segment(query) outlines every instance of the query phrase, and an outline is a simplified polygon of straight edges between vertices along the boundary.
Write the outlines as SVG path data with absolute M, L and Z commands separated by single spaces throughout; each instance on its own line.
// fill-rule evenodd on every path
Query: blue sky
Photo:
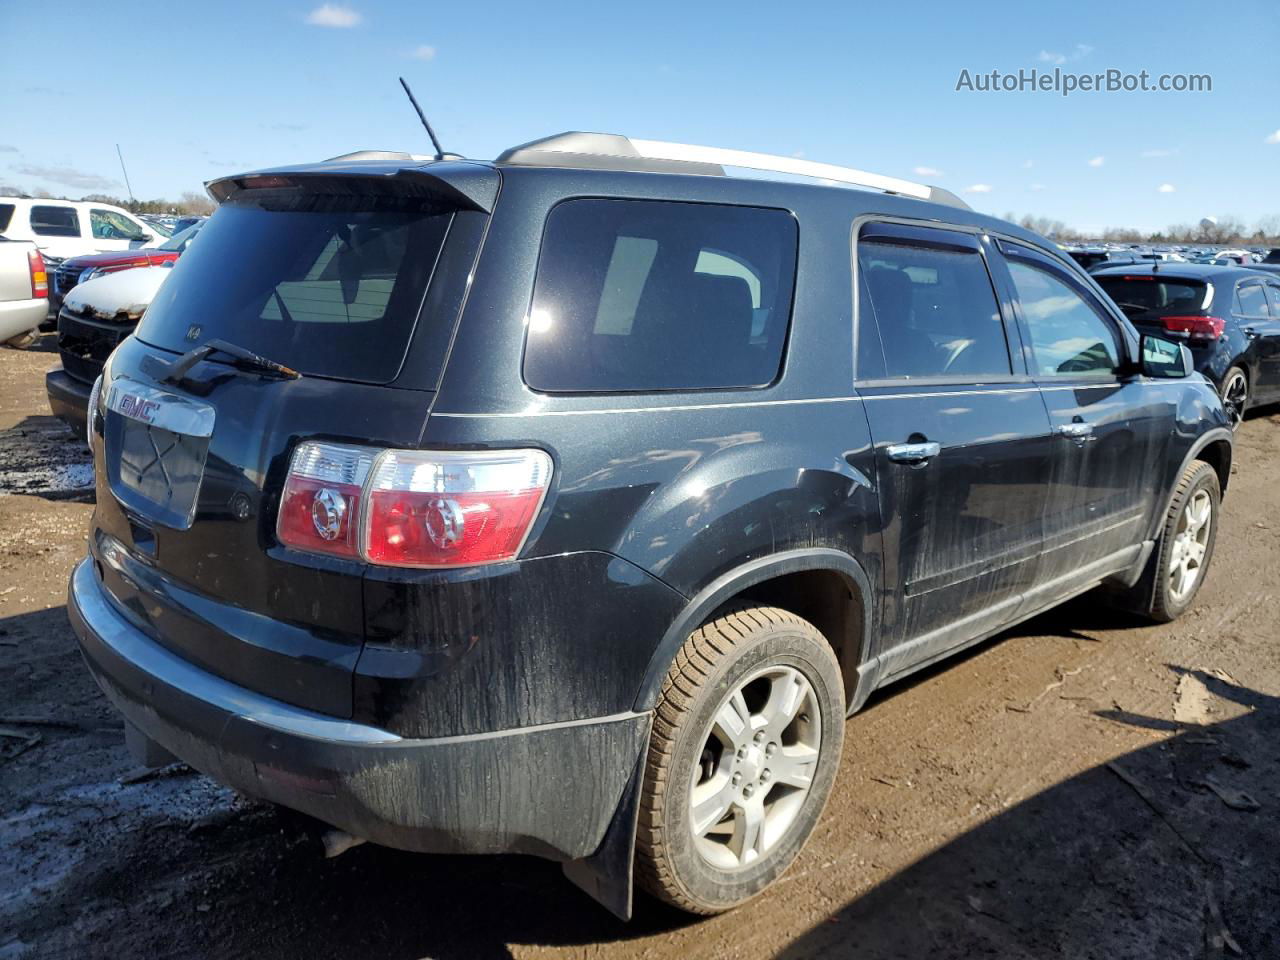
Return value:
M 455 3 L 343 0 L 98 3 L 60 2 L 48 17 L 15 0 L 0 0 L 0 184 L 65 193 L 124 192 L 114 144 L 121 143 L 137 197 L 175 196 L 215 176 L 269 165 L 306 161 L 366 147 L 426 150 L 426 138 L 395 80 L 408 78 L 448 150 L 488 159 L 509 145 L 572 128 L 802 156 L 942 184 L 985 212 L 1047 215 L 1083 229 L 1125 225 L 1149 228 L 1231 214 L 1251 225 L 1264 216 L 1280 216 L 1280 5 L 1273 0 L 1029 3 L 664 3 Z M 1078 72 L 1208 73 L 1211 93 L 957 93 L 959 74 L 1055 67 Z

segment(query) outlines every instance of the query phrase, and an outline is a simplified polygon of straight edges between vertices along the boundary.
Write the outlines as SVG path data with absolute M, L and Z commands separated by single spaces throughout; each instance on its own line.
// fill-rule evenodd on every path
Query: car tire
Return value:
M 1223 378 L 1220 394 L 1224 407 L 1227 411 L 1233 430 L 1238 430 L 1241 424 L 1249 402 L 1249 383 L 1247 375 L 1241 367 L 1232 365 Z
M 1218 475 L 1213 465 L 1197 460 L 1189 466 L 1180 479 L 1166 515 L 1162 532 L 1146 574 L 1140 584 L 1147 596 L 1146 613 L 1156 622 L 1169 622 L 1180 616 L 1190 607 L 1204 580 L 1213 555 L 1219 518 L 1220 486 Z
M 813 625 L 786 610 L 757 606 L 731 610 L 700 626 L 683 644 L 665 679 L 654 717 L 640 807 L 636 855 L 636 877 L 641 887 L 665 902 L 692 913 L 708 915 L 728 910 L 759 894 L 785 871 L 809 837 L 823 810 L 839 767 L 845 715 L 840 667 L 828 642 Z
M 5 341 L 5 344 L 13 349 L 24 350 L 35 344 L 41 336 L 37 327 L 16 335 Z

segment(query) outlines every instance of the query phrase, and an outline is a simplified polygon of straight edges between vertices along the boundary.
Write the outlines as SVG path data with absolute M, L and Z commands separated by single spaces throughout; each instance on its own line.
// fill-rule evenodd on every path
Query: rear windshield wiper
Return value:
M 179 383 L 195 365 L 215 353 L 232 357 L 234 368 L 278 376 L 287 379 L 299 379 L 302 375 L 293 369 L 224 340 L 212 339 L 189 351 L 165 366 L 164 374 L 159 377 L 160 382 Z

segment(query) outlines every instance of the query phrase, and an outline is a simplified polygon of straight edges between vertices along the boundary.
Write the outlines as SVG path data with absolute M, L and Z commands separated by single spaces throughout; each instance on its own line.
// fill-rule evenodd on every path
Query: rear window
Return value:
M 1202 311 L 1207 295 L 1207 284 L 1201 281 L 1155 276 L 1094 276 L 1098 283 L 1127 316 L 1135 318 L 1145 314 L 1170 315 L 1195 315 Z
M 40 236 L 77 237 L 81 236 L 77 211 L 70 207 L 47 205 L 35 205 L 30 209 L 30 225 L 33 233 Z
M 420 205 L 410 208 L 369 198 L 306 195 L 282 201 L 283 209 L 238 203 L 225 204 L 200 229 L 199 241 L 186 251 L 146 312 L 136 335 L 147 343 L 182 353 L 214 337 L 228 341 L 307 374 L 376 383 L 388 382 L 396 377 L 415 328 L 426 287 L 451 218 L 447 211 Z
M 0 234 L 7 230 L 10 224 L 15 207 L 13 204 L 0 204 Z
M 788 212 L 770 209 L 660 201 L 582 199 L 561 203 L 548 216 L 529 318 L 523 377 L 531 388 L 551 392 L 637 392 L 761 387 L 778 376 L 789 321 L 798 239 L 797 223 Z

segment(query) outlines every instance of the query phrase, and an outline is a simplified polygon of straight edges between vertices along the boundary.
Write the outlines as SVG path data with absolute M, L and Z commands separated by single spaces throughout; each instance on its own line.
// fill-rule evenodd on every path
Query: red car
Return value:
M 206 221 L 200 221 L 175 234 L 158 247 L 106 252 L 79 256 L 65 260 L 51 272 L 49 296 L 52 316 L 56 315 L 66 294 L 79 283 L 94 276 L 145 266 L 159 266 L 171 263 L 178 258 Z

